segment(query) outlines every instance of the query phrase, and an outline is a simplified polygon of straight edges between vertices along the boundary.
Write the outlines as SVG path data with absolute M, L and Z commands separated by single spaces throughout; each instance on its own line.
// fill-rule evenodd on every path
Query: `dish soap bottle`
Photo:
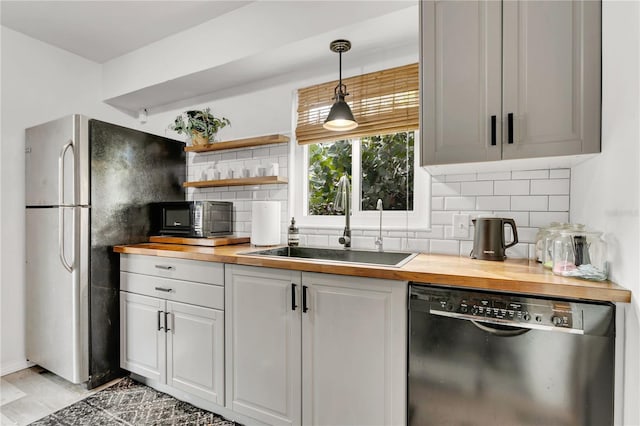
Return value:
M 292 217 L 290 227 L 289 225 L 288 232 L 288 246 L 292 247 L 294 246 L 298 246 L 299 244 L 300 239 L 299 232 L 298 228 L 295 225 L 295 219 L 296 218 Z

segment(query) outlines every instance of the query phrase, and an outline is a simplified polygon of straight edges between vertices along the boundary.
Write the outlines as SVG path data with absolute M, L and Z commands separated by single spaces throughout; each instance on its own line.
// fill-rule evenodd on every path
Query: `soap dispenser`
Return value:
M 299 244 L 300 239 L 299 232 L 298 228 L 295 225 L 295 219 L 293 216 L 291 219 L 291 223 L 288 229 L 288 246 L 292 247 L 294 246 L 298 246 Z

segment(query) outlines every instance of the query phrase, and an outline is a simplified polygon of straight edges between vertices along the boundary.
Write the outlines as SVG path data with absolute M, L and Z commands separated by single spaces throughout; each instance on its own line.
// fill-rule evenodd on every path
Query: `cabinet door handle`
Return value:
M 168 317 L 169 319 L 171 314 L 168 312 L 164 312 L 165 330 L 165 332 L 171 331 L 171 328 L 169 328 Z
M 161 324 L 161 318 L 163 311 L 157 311 L 157 330 L 160 331 L 164 329 Z
M 175 268 L 173 266 L 163 265 L 155 265 L 155 268 L 166 270 L 171 270 Z
M 307 289 L 308 287 L 303 285 L 302 288 L 302 295 L 303 311 L 305 314 L 308 310 L 307 301 Z
M 514 142 L 513 129 L 514 131 L 513 124 L 514 113 L 508 113 L 507 120 L 508 118 L 508 141 L 507 139 L 508 144 L 513 144 Z
M 491 145 L 494 146 L 496 145 L 496 125 L 497 119 L 496 115 L 492 115 L 491 118 Z
M 296 300 L 296 289 L 297 285 L 293 283 L 291 284 L 292 290 L 292 299 L 291 297 L 292 303 L 291 308 L 294 312 L 295 311 L 297 307 Z
M 170 292 L 173 290 L 171 288 L 155 287 L 155 290 L 169 293 Z

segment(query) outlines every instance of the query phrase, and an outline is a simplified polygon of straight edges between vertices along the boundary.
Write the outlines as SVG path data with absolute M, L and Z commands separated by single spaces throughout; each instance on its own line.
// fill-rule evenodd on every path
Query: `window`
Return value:
M 418 166 L 419 153 L 418 112 L 418 65 L 413 64 L 343 80 L 354 100 L 351 107 L 359 123 L 358 129 L 343 133 L 326 131 L 322 127 L 322 123 L 331 105 L 331 99 L 336 82 L 331 82 L 299 90 L 296 133 L 297 143 L 293 148 L 293 169 L 289 185 L 291 210 L 301 227 L 321 227 L 340 228 L 344 226 L 344 213 L 334 208 L 338 181 L 342 175 L 348 175 L 351 185 L 352 227 L 356 229 L 377 228 L 380 214 L 375 210 L 379 198 L 383 201 L 383 220 L 385 229 L 426 229 L 429 225 L 427 205 L 429 197 L 430 179 L 427 173 Z
M 336 185 L 341 176 L 347 175 L 353 186 L 353 211 L 371 211 L 376 210 L 378 199 L 382 200 L 384 210 L 413 211 L 414 170 L 414 132 L 401 132 L 386 135 L 381 135 L 309 145 L 307 159 L 308 174 L 307 185 L 308 194 L 307 201 L 308 215 L 328 215 L 343 214 L 334 210 L 334 200 L 336 196 Z M 357 180 L 353 181 L 353 176 L 358 176 Z M 352 161 L 355 156 L 359 161 Z

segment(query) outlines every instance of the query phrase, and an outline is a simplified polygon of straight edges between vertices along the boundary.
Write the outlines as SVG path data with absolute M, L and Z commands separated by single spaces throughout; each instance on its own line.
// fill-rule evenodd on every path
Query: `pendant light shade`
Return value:
M 334 103 L 323 125 L 325 129 L 333 131 L 343 131 L 355 129 L 358 125 L 349 106 L 344 99 L 348 95 L 346 85 L 342 84 L 341 61 L 342 53 L 351 49 L 351 43 L 347 40 L 335 40 L 330 45 L 330 50 L 339 53 L 339 82 L 334 91 Z

